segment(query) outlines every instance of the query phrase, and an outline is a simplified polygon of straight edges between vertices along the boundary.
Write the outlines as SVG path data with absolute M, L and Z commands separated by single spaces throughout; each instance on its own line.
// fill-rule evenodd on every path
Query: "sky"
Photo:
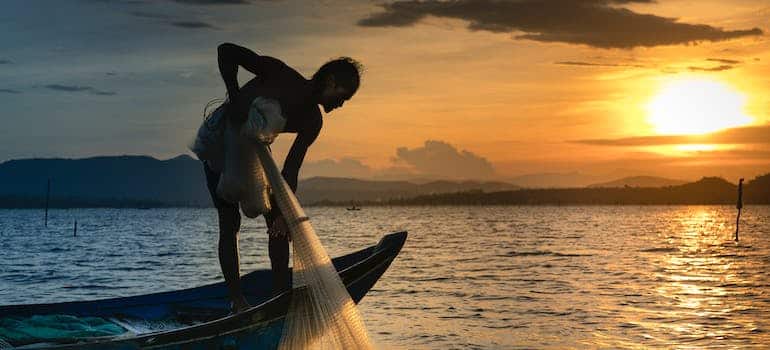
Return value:
M 0 121 L 0 161 L 37 157 L 79 158 L 100 155 L 146 154 L 163 160 L 187 153 L 208 101 L 225 96 L 217 67 L 216 46 L 229 41 L 284 61 L 309 78 L 322 63 L 340 56 L 351 56 L 365 65 L 360 91 L 343 107 L 325 115 L 324 128 L 307 155 L 300 176 L 338 176 L 368 178 L 439 178 L 513 181 L 523 175 L 556 174 L 602 181 L 635 174 L 692 180 L 705 176 L 721 176 L 732 182 L 770 172 L 770 1 L 600 0 L 462 0 L 384 1 L 328 0 L 319 1 L 261 0 L 49 1 L 4 1 L 0 17 Z M 281 160 L 294 138 L 286 133 L 276 141 L 275 151 Z M 242 83 L 253 77 L 241 69 L 239 76 Z

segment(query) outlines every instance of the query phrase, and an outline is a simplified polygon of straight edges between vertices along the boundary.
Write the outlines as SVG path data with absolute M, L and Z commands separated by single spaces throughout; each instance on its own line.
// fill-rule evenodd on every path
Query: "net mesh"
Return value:
M 373 349 L 363 321 L 355 305 L 332 263 L 330 258 L 295 196 L 281 175 L 270 153 L 265 146 L 260 144 L 257 150 L 277 204 L 288 226 L 293 248 L 293 287 L 291 300 L 285 322 L 279 349 Z
M 224 140 L 225 158 L 224 167 L 217 188 L 217 194 L 222 198 L 231 203 L 240 203 L 241 210 L 246 217 L 253 218 L 270 211 L 270 203 L 266 178 L 256 150 L 259 147 L 264 147 L 248 137 L 242 135 L 240 126 L 234 125 L 230 120 L 226 120 L 226 127 L 224 131 Z

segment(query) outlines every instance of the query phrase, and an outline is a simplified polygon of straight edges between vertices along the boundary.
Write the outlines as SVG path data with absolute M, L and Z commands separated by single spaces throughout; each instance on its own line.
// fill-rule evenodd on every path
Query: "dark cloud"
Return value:
M 423 146 L 412 149 L 401 147 L 396 150 L 396 156 L 394 160 L 398 163 L 404 163 L 415 169 L 420 175 L 443 178 L 470 179 L 479 179 L 492 177 L 495 173 L 494 168 L 490 162 L 484 158 L 466 150 L 459 151 L 452 145 L 442 141 L 427 140 Z
M 592 145 L 611 146 L 649 146 L 668 145 L 691 144 L 770 144 L 770 125 L 746 127 L 728 129 L 710 134 L 700 135 L 686 135 L 652 136 L 634 137 L 615 139 L 594 139 L 573 141 L 577 143 Z
M 373 174 L 373 170 L 368 166 L 355 159 L 349 158 L 343 158 L 339 160 L 328 159 L 306 162 L 302 167 L 302 177 L 304 178 L 320 176 L 327 177 L 341 177 L 364 178 L 370 178 Z
M 693 151 L 694 154 L 698 154 L 701 159 L 705 158 L 711 160 L 741 159 L 742 160 L 770 160 L 770 150 L 758 149 L 730 149 L 728 150 L 700 151 Z
M 577 61 L 560 61 L 553 64 L 560 65 L 574 66 L 591 67 L 626 67 L 643 68 L 646 66 L 635 64 L 624 64 L 602 63 L 597 63 Z
M 16 94 L 20 94 L 22 92 L 17 90 L 12 89 L 0 88 L 0 93 Z
M 200 29 L 201 28 L 215 28 L 215 27 L 207 23 L 200 21 L 176 21 L 174 22 L 170 22 L 171 25 L 184 28 Z
M 707 67 L 689 66 L 687 70 L 694 71 L 711 72 L 715 72 L 729 70 L 734 68 L 734 66 L 730 65 L 718 65 L 720 66 L 711 67 Z
M 116 95 L 116 92 L 105 91 L 99 90 L 89 86 L 76 86 L 70 85 L 52 84 L 43 86 L 46 88 L 52 90 L 68 92 L 84 92 L 89 93 L 95 95 L 109 96 Z
M 5 59 L 0 59 L 0 64 L 11 64 L 12 62 L 12 61 Z
M 730 65 L 736 65 L 742 63 L 741 61 L 729 59 L 715 58 L 707 58 L 706 61 L 713 62 L 715 62 Z
M 231 5 L 248 4 L 251 2 L 247 0 L 172 0 L 175 2 L 184 4 L 201 5 Z
M 216 29 L 216 27 L 208 23 L 202 21 L 194 20 L 187 20 L 182 18 L 160 13 L 140 11 L 134 11 L 129 14 L 136 17 L 162 21 L 167 24 L 182 28 L 195 29 Z
M 172 19 L 172 17 L 168 15 L 157 13 L 148 12 L 142 11 L 135 11 L 130 13 L 132 14 L 130 15 L 137 17 L 155 19 Z
M 744 30 L 726 30 L 708 25 L 682 23 L 673 18 L 637 13 L 625 8 L 611 6 L 633 3 L 651 3 L 646 0 L 533 0 L 512 1 L 492 0 L 451 0 L 447 1 L 431 0 L 422 1 L 406 0 L 379 5 L 385 10 L 358 21 L 359 26 L 376 27 L 400 27 L 411 26 L 429 16 L 467 20 L 469 30 L 502 33 L 521 33 L 516 38 L 547 42 L 558 42 L 587 45 L 602 48 L 627 48 L 695 43 L 703 41 L 719 41 L 763 34 L 759 28 Z

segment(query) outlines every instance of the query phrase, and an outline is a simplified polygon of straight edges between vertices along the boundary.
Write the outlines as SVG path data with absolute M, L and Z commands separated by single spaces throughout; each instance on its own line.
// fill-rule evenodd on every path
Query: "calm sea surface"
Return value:
M 385 233 L 407 229 L 411 233 L 402 253 L 362 303 L 361 310 L 371 334 L 381 348 L 423 349 L 600 348 L 770 348 L 770 206 L 750 206 L 744 209 L 740 244 L 732 241 L 736 209 L 727 206 L 579 207 L 369 207 L 359 211 L 347 211 L 343 208 L 306 208 L 328 252 L 334 257 L 375 243 Z M 43 228 L 43 210 L 0 210 L 0 304 L 55 302 L 135 295 L 190 287 L 221 281 L 216 253 L 217 225 L 214 209 L 88 209 L 54 210 L 49 213 L 49 228 Z M 263 220 L 245 220 L 241 238 L 242 271 L 269 267 Z M 72 237 L 73 220 L 78 220 L 78 237 Z

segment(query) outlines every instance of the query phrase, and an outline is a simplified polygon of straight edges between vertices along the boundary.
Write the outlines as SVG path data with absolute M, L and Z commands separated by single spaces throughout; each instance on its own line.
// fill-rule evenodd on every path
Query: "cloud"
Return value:
M 491 0 L 428 0 L 424 1 L 405 0 L 379 5 L 385 10 L 358 21 L 358 25 L 368 27 L 404 27 L 414 25 L 428 16 L 466 20 L 470 30 L 500 33 L 518 33 L 514 38 L 548 42 L 558 42 L 586 45 L 601 48 L 621 48 L 648 47 L 695 43 L 703 41 L 719 41 L 764 34 L 759 28 L 743 30 L 727 30 L 703 24 L 678 23 L 677 19 L 637 13 L 625 8 L 611 6 L 633 3 L 651 3 L 651 0 L 531 0 L 513 1 Z
M 172 0 L 175 2 L 184 4 L 201 5 L 231 5 L 248 4 L 251 2 L 247 0 Z
M 691 66 L 687 67 L 688 71 L 709 72 L 717 72 L 729 70 L 735 68 L 735 66 L 739 65 L 743 62 L 737 60 L 720 58 L 707 58 L 706 61 L 709 62 L 720 63 L 716 66 L 705 67 L 699 66 Z
M 707 58 L 706 61 L 713 62 L 721 63 L 723 64 L 734 65 L 742 63 L 741 61 L 729 59 L 715 58 Z
M 0 59 L 0 64 L 10 64 L 13 62 L 7 59 Z
M 135 11 L 130 13 L 133 16 L 141 18 L 157 20 L 161 21 L 167 24 L 182 28 L 197 29 L 217 29 L 216 27 L 208 23 L 202 21 L 194 20 L 185 20 L 181 18 L 159 13 L 140 11 Z
M 645 66 L 636 64 L 624 64 L 602 63 L 597 63 L 577 61 L 560 61 L 553 64 L 560 65 L 574 66 L 591 67 L 628 67 L 641 68 L 645 68 Z
M 614 139 L 593 139 L 572 141 L 575 143 L 604 146 L 649 146 L 668 145 L 691 144 L 770 144 L 770 124 L 766 125 L 736 128 L 733 128 L 709 134 L 701 135 L 683 135 L 651 136 L 633 137 Z
M 492 164 L 488 160 L 469 151 L 465 150 L 460 151 L 452 145 L 442 141 L 432 140 L 427 140 L 421 148 L 409 149 L 405 147 L 399 147 L 396 151 L 396 156 L 393 160 L 397 163 L 404 163 L 415 169 L 419 175 L 443 178 L 470 179 L 490 178 L 496 174 Z
M 168 15 L 157 13 L 148 12 L 142 11 L 134 11 L 130 13 L 130 14 L 136 17 L 146 18 L 157 19 L 172 19 L 172 17 Z
M 412 149 L 401 147 L 396 150 L 396 155 L 393 159 L 394 164 L 383 168 L 373 168 L 356 159 L 347 157 L 338 160 L 332 159 L 325 159 L 307 162 L 302 166 L 301 177 L 306 178 L 321 176 L 331 177 L 370 178 L 393 180 L 399 180 L 419 178 L 444 179 L 487 179 L 495 175 L 495 171 L 491 163 L 484 158 L 465 150 L 460 151 L 452 145 L 442 141 L 429 141 L 425 142 L 423 146 Z
M 205 28 L 215 28 L 215 27 L 207 23 L 200 21 L 176 21 L 174 22 L 170 22 L 171 25 L 184 28 L 190 28 L 194 29 Z
M 89 86 L 78 86 L 68 85 L 54 84 L 45 85 L 45 88 L 52 90 L 68 92 L 86 92 L 95 95 L 111 96 L 118 94 L 115 92 L 105 91 L 99 90 Z
M 21 92 L 21 91 L 16 90 L 12 89 L 0 88 L 0 93 L 18 94 L 22 93 Z
M 710 67 L 706 67 L 690 66 L 689 65 L 688 70 L 692 71 L 713 72 L 724 71 L 729 70 L 734 68 L 734 66 L 730 65 L 718 65 L 720 66 Z
M 341 177 L 364 178 L 368 178 L 372 176 L 373 172 L 372 168 L 353 158 L 343 158 L 339 160 L 327 159 L 307 162 L 302 166 L 301 173 L 302 177 L 305 178 L 320 176 L 327 177 Z

